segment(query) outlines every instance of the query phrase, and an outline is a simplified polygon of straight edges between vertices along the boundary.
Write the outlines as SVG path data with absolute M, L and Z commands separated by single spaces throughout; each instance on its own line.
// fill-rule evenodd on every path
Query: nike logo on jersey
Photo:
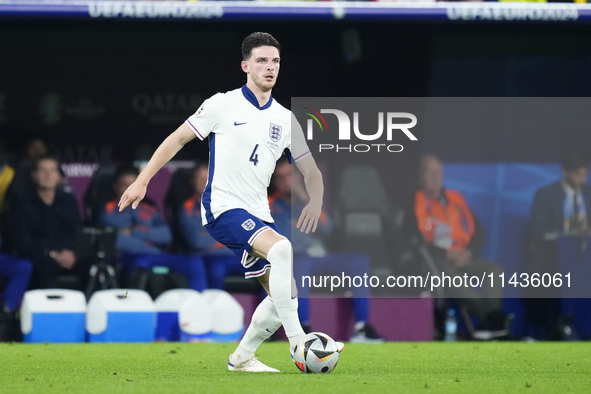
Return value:
M 248 123 L 248 122 L 237 123 L 235 120 L 234 125 L 234 126 L 238 126 Z
M 266 329 L 267 332 L 272 333 L 274 333 L 268 329 Z

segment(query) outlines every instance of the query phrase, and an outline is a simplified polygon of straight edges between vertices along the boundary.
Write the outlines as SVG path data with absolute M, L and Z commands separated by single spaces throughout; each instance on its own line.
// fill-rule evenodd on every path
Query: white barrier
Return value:
M 207 341 L 210 339 L 213 322 L 213 311 L 206 298 L 202 294 L 197 292 L 184 301 L 178 312 L 178 320 L 180 328 L 180 341 L 193 342 Z
M 186 301 L 196 294 L 200 294 L 196 291 L 191 289 L 174 289 L 163 292 L 155 301 L 157 316 L 156 341 L 180 341 L 179 318 L 179 310 L 184 302 Z
M 26 292 L 24 296 L 21 311 L 21 328 L 24 342 L 34 343 L 51 342 L 55 343 L 64 342 L 84 342 L 85 338 L 84 324 L 86 309 L 86 300 L 84 294 L 80 291 L 61 289 L 41 289 Z
M 230 342 L 237 341 L 241 338 L 244 328 L 244 310 L 240 304 L 228 293 L 222 290 L 211 289 L 202 292 L 213 312 L 213 323 L 211 336 L 211 340 L 215 342 Z
M 92 296 L 88 304 L 86 326 L 89 336 L 89 342 L 153 342 L 155 337 L 156 321 L 155 305 L 148 293 L 142 290 L 129 289 L 99 290 Z

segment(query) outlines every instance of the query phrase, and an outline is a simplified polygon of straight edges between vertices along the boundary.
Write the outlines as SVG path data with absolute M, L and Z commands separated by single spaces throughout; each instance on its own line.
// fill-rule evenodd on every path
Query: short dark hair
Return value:
M 139 169 L 131 165 L 123 165 L 117 169 L 113 178 L 113 185 L 114 185 L 123 177 L 129 175 L 133 175 L 137 177 L 139 174 Z
M 262 32 L 254 32 L 245 38 L 242 43 L 242 50 L 243 60 L 246 61 L 251 57 L 253 49 L 263 46 L 272 46 L 278 49 L 279 53 L 281 51 L 281 47 L 279 43 L 273 36 L 268 33 Z
M 585 152 L 578 150 L 571 150 L 564 153 L 561 160 L 561 165 L 563 169 L 568 172 L 576 171 L 582 168 L 590 169 L 591 165 L 591 159 L 589 155 Z

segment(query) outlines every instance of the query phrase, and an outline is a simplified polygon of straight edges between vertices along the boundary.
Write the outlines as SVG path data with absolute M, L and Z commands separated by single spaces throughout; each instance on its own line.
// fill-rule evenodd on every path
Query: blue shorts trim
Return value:
M 266 231 L 271 230 L 280 233 L 275 223 L 268 223 L 261 220 L 243 209 L 233 209 L 222 213 L 212 222 L 207 224 L 205 227 L 213 238 L 227 247 L 239 258 L 242 266 L 246 269 L 245 278 L 252 278 L 262 276 L 270 267 L 270 263 L 263 259 L 249 255 L 253 244 L 260 235 Z

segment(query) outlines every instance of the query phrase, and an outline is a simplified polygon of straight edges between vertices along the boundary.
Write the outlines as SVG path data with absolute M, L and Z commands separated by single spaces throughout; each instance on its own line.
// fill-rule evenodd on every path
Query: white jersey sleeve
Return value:
M 193 131 L 200 140 L 204 140 L 210 133 L 215 131 L 219 127 L 222 104 L 223 94 L 218 93 L 213 96 L 205 100 L 200 108 L 191 116 L 185 122 Z
M 301 159 L 311 153 L 305 139 L 303 131 L 300 124 L 293 113 L 291 113 L 291 137 L 288 143 L 287 149 L 290 151 L 292 158 L 290 161 L 296 163 Z

